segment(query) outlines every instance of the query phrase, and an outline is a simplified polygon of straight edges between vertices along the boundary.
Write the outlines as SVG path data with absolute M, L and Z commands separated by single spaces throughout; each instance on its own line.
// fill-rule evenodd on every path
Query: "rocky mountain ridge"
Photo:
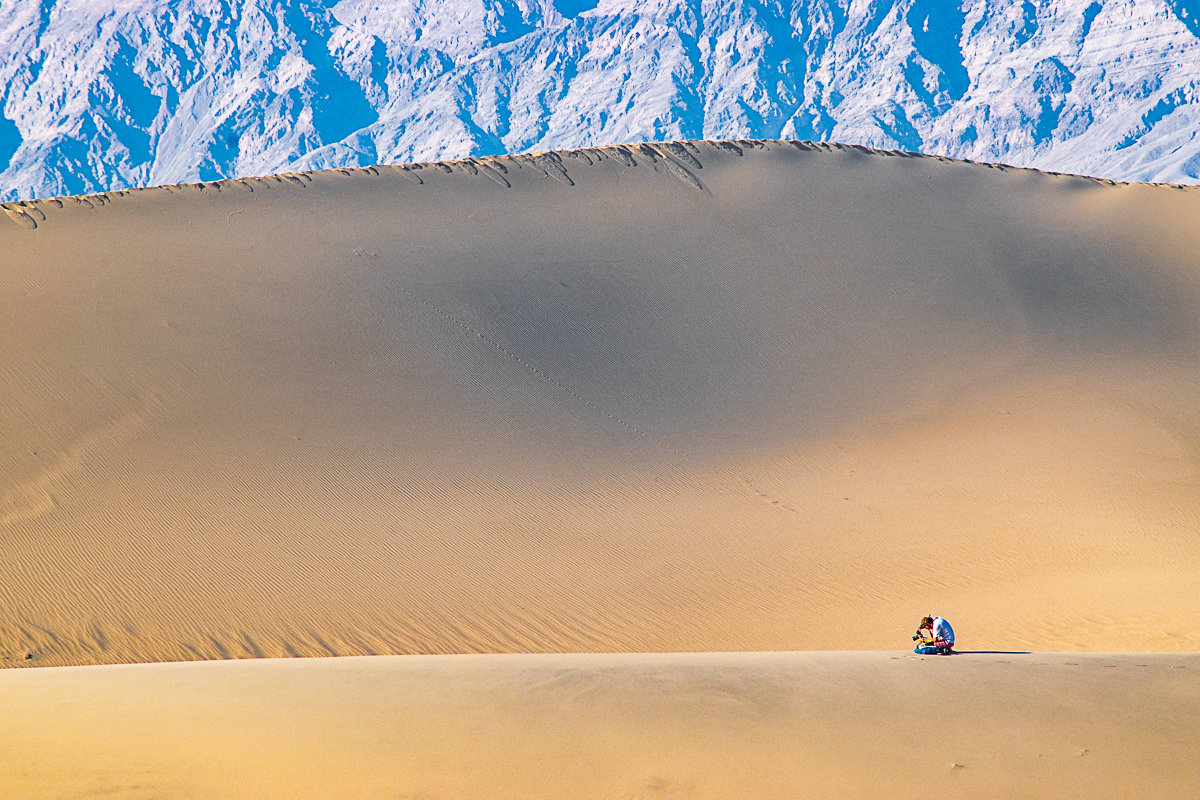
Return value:
M 461 0 L 385 2 L 381 0 L 5 0 L 0 3 L 0 200 L 23 199 L 297 170 L 419 161 L 642 141 L 767 138 L 840 141 L 1127 180 L 1196 182 L 1200 173 L 1200 0 L 792 0 Z

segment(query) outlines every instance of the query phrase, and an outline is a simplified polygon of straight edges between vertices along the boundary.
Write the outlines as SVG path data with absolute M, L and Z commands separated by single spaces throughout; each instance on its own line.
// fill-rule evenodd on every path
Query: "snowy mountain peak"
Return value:
M 1200 0 L 792 0 L 403 0 L 107 0 L 0 2 L 0 199 L 15 199 L 300 169 L 422 160 L 645 140 L 688 138 L 783 138 L 833 140 L 1134 180 L 1195 181 L 1199 175 Z

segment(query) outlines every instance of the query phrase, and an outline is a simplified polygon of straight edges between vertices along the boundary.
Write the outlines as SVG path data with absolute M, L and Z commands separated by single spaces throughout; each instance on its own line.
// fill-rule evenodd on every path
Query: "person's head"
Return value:
M 933 618 L 930 616 L 926 616 L 922 618 L 919 629 L 932 629 L 933 622 Z

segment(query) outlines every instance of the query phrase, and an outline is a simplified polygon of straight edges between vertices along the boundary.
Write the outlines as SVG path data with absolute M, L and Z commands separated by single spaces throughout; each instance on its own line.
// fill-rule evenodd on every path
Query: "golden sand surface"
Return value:
M 1200 655 L 968 654 L 944 658 L 862 651 L 712 654 L 489 655 L 252 660 L 0 671 L 0 797 L 48 800 L 155 798 L 255 798 L 261 800 L 344 798 L 422 798 L 426 800 L 643 799 L 956 797 L 961 798 L 1188 798 L 1200 783 Z
M 947 615 L 966 649 L 1200 651 L 1200 190 L 1132 185 L 853 147 L 776 142 L 689 142 L 299 174 L 5 205 L 0 227 L 0 643 L 7 666 L 337 654 L 870 649 L 902 647 L 921 614 Z

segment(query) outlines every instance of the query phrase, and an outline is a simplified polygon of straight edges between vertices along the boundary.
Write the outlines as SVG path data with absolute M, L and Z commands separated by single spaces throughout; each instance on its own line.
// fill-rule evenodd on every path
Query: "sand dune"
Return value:
M 1200 190 L 1101 181 L 848 147 L 772 142 L 670 144 L 282 176 L 7 205 L 0 233 L 0 641 L 9 663 L 46 665 L 261 656 L 392 653 L 819 649 L 901 647 L 917 616 L 934 610 L 953 619 L 967 648 L 1200 651 L 1200 226 Z
M 594 798 L 871 797 L 1070 798 L 1191 797 L 1200 781 L 1200 681 L 1197 655 L 966 655 L 945 659 L 862 651 L 858 653 L 531 655 L 432 656 L 221 662 L 92 667 L 1 672 L 0 795 L 48 800 L 84 797 L 425 798 Z

